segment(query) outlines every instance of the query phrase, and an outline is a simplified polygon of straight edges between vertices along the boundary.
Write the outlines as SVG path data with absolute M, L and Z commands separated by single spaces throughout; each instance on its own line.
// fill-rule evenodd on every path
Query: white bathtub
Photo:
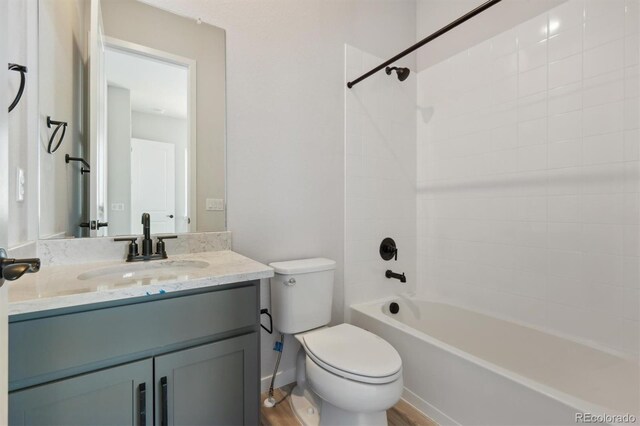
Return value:
M 576 413 L 620 415 L 636 416 L 635 424 L 639 424 L 640 382 L 638 359 L 621 357 L 524 326 L 445 304 L 406 298 L 395 298 L 387 301 L 351 306 L 352 323 L 378 335 L 391 343 L 400 353 L 403 363 L 405 389 L 404 398 L 441 424 L 463 424 L 467 425 L 576 424 Z M 629 417 L 607 417 L 607 423 L 624 423 Z M 395 315 L 389 312 L 390 302 L 397 302 L 401 310 Z

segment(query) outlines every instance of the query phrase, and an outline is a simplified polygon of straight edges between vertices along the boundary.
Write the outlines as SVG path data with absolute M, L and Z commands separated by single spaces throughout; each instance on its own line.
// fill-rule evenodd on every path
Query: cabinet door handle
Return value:
M 139 411 L 138 415 L 139 419 L 139 426 L 146 426 L 146 383 L 142 383 L 138 385 Z
M 160 379 L 161 389 L 161 426 L 168 426 L 168 390 L 167 377 L 165 376 Z

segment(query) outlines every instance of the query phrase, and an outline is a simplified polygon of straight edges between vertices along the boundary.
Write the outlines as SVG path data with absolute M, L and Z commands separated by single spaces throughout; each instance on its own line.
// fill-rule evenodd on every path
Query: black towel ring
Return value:
M 16 107 L 20 100 L 23 94 L 25 88 L 26 80 L 27 67 L 17 64 L 9 63 L 7 68 L 11 71 L 15 71 L 20 72 L 21 79 L 19 89 L 17 94 L 13 101 L 9 106 L 8 111 L 10 112 Z
M 47 151 L 49 153 L 53 153 L 58 150 L 63 141 L 66 131 L 67 126 L 67 122 L 57 121 L 53 121 L 49 115 L 47 118 L 47 127 L 50 128 L 55 125 L 56 127 L 51 136 L 49 140 Z M 53 142 L 57 133 L 62 127 L 62 133 L 61 133 L 57 143 L 53 149 L 52 148 Z

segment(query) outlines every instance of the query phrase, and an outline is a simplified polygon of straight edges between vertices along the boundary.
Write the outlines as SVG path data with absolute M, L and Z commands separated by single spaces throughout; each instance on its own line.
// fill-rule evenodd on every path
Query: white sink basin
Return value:
M 201 269 L 208 267 L 209 263 L 205 261 L 195 260 L 163 260 L 161 261 L 152 261 L 136 263 L 129 263 L 92 270 L 81 274 L 76 277 L 80 280 L 86 280 L 106 282 L 117 285 L 136 283 L 151 283 L 185 278 Z

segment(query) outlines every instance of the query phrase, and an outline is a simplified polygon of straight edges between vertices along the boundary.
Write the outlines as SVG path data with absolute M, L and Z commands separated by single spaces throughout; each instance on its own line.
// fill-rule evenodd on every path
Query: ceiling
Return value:
M 135 111 L 168 116 L 178 118 L 186 118 L 188 109 L 188 68 L 145 56 L 114 49 L 105 49 L 105 69 L 107 82 L 111 86 L 129 89 L 131 94 L 131 110 Z

